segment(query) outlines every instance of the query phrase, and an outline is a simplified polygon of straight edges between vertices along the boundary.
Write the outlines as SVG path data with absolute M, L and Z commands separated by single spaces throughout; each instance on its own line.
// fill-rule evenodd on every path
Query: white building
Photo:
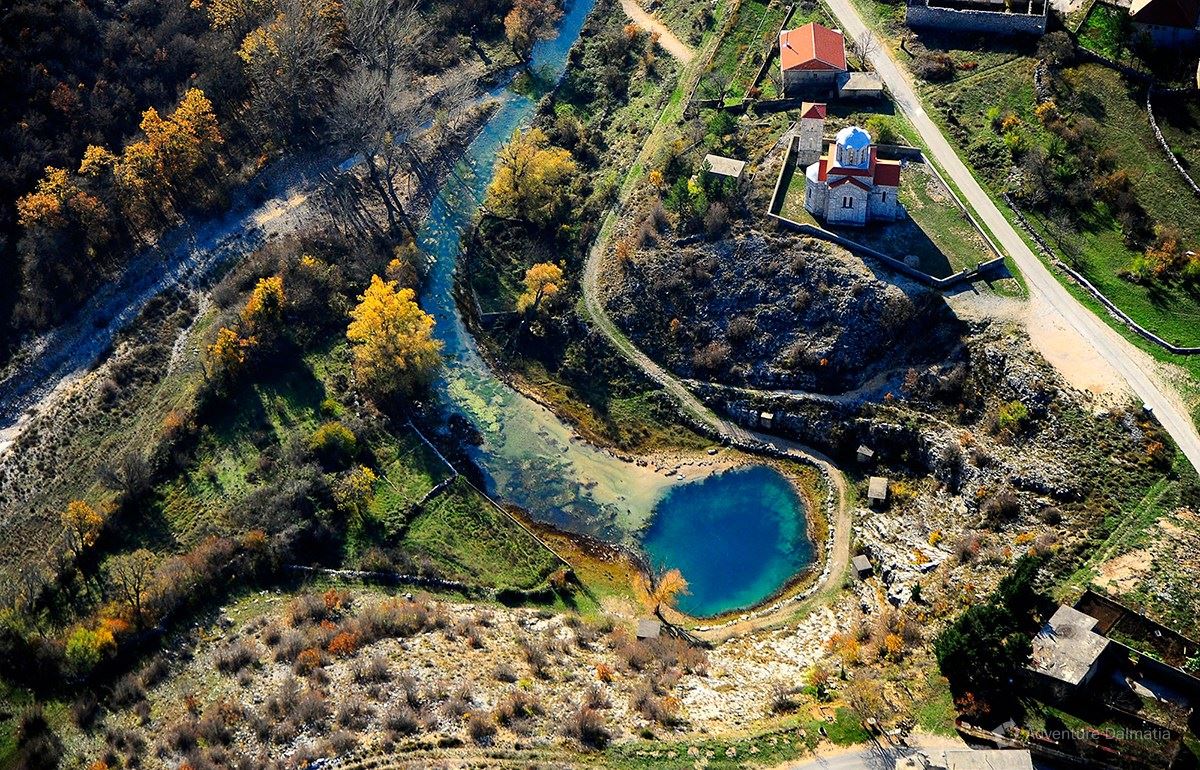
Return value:
M 900 165 L 898 161 L 880 160 L 869 134 L 862 128 L 852 126 L 840 130 L 826 154 L 806 168 L 805 206 L 808 211 L 828 224 L 861 226 L 873 221 L 893 221 L 902 217 L 905 211 L 899 203 Z

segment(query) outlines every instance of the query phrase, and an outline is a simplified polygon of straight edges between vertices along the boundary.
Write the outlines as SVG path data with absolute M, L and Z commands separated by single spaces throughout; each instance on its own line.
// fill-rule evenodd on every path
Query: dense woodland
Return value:
M 235 189 L 283 151 L 307 150 L 336 140 L 346 145 L 379 140 L 385 131 L 402 129 L 405 115 L 381 111 L 399 125 L 378 126 L 378 97 L 396 77 L 412 79 L 444 71 L 481 40 L 503 40 L 512 2 L 481 0 L 448 3 L 366 0 L 338 3 L 309 0 L 134 0 L 127 2 L 28 0 L 7 5 L 0 15 L 0 353 L 7 357 L 22 336 L 66 319 L 95 288 L 118 273 L 130 257 L 184 217 L 221 209 Z M 542 18 L 529 11 L 509 23 L 508 37 L 518 54 L 528 50 Z M 535 11 L 545 3 L 527 2 Z

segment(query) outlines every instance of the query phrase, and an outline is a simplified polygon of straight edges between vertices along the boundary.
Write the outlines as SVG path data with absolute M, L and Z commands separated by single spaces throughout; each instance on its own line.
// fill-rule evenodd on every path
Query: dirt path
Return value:
M 976 180 L 942 132 L 925 111 L 908 74 L 900 68 L 885 45 L 876 46 L 868 58 L 900 109 L 915 127 L 933 157 L 961 191 L 963 197 L 995 237 L 1004 251 L 1015 261 L 1028 287 L 1032 312 L 1031 333 L 1042 323 L 1051 318 L 1062 330 L 1056 337 L 1040 337 L 1034 332 L 1030 336 L 1048 360 L 1069 377 L 1091 386 L 1119 378 L 1150 408 L 1193 466 L 1200 469 L 1200 435 L 1175 389 L 1165 383 L 1155 362 L 1076 300 L 1040 260 Z M 851 0 L 829 0 L 829 6 L 848 38 L 855 39 L 870 33 Z M 1072 359 L 1067 362 L 1064 351 L 1072 352 Z
M 687 64 L 693 59 L 695 52 L 691 47 L 684 43 L 663 23 L 644 9 L 634 0 L 621 0 L 622 8 L 628 17 L 645 30 L 658 33 L 660 46 L 683 64 Z
M 678 119 L 684 104 L 680 101 L 663 109 L 637 160 L 624 180 L 617 201 L 605 217 L 600 233 L 589 252 L 581 284 L 581 289 L 588 314 L 617 350 L 674 398 L 683 410 L 728 443 L 751 453 L 769 454 L 815 465 L 829 480 L 834 493 L 834 503 L 829 522 L 833 537 L 824 573 L 809 595 L 816 595 L 839 586 L 849 563 L 852 518 L 848 485 L 844 476 L 828 457 L 796 442 L 752 432 L 718 416 L 703 404 L 686 385 L 647 356 L 625 336 L 608 314 L 598 290 L 603 257 L 625 204 L 637 181 L 636 170 L 642 168 L 663 140 L 662 127 Z M 786 601 L 766 612 L 696 633 L 707 641 L 719 641 L 778 623 L 796 612 L 796 603 Z M 686 90 L 701 74 L 689 67 L 681 74 L 679 88 Z M 721 36 L 713 36 L 712 46 L 719 42 Z

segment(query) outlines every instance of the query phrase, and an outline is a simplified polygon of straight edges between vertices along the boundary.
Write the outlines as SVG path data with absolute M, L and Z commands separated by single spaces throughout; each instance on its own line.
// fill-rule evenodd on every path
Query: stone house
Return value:
M 781 31 L 779 43 L 782 82 L 785 95 L 790 96 L 805 90 L 833 92 L 836 88 L 839 76 L 848 71 L 843 33 L 816 23 L 809 23 L 798 28 Z

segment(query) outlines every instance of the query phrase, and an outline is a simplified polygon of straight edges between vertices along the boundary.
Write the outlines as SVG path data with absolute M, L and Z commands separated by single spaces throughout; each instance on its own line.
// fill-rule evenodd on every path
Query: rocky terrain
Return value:
M 361 757 L 438 748 L 585 751 L 632 740 L 738 732 L 776 717 L 775 692 L 796 686 L 826 653 L 826 642 L 854 613 L 823 609 L 809 615 L 799 626 L 738 639 L 707 653 L 669 638 L 637 642 L 625 620 L 589 620 L 545 610 L 511 609 L 405 595 L 393 597 L 371 589 L 331 590 L 295 595 L 266 591 L 234 602 L 209 621 L 181 634 L 146 666 L 118 681 L 101 704 L 85 699 L 71 709 L 76 727 L 62 738 L 69 767 L 103 760 L 110 767 L 137 758 L 141 767 L 270 766 L 337 754 Z
M 681 376 L 727 383 L 834 393 L 855 389 L 881 373 L 937 362 L 955 348 L 962 330 L 939 296 L 912 283 L 874 274 L 864 263 L 837 247 L 818 241 L 738 227 L 730 238 L 673 245 L 665 239 L 635 251 L 620 265 L 620 280 L 607 286 L 609 312 L 637 345 Z

